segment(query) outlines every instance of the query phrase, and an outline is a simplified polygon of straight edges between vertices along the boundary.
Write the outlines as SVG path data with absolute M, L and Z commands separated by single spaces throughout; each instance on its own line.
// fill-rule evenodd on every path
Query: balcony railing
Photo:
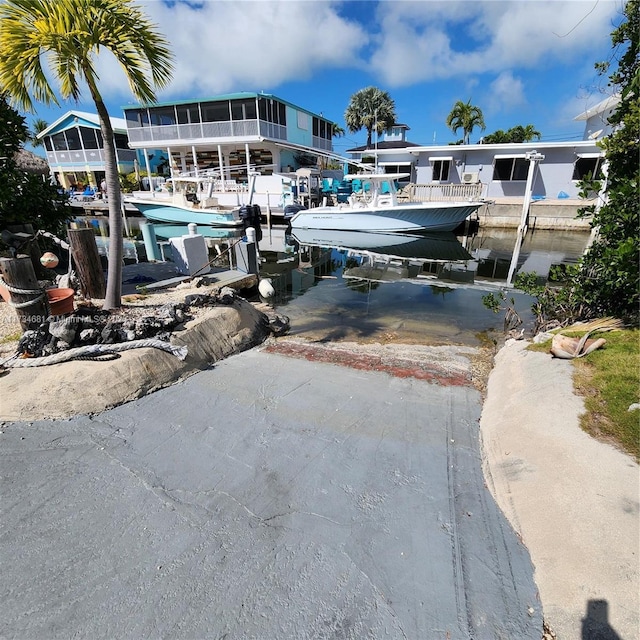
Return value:
M 178 124 L 129 128 L 127 130 L 130 142 L 139 143 L 178 141 L 205 139 L 240 138 L 246 138 L 262 136 L 275 139 L 286 140 L 286 126 L 280 125 L 259 120 L 237 120 L 232 121 L 207 122 L 192 124 Z
M 67 150 L 47 151 L 47 159 L 50 166 L 55 165 L 104 164 L 104 153 L 102 149 L 77 149 L 75 150 Z M 117 159 L 121 163 L 132 163 L 136 157 L 136 150 L 124 149 L 117 149 Z

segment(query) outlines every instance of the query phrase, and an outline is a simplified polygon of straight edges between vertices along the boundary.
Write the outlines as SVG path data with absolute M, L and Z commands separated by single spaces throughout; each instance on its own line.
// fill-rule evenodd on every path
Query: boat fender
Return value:
M 265 298 L 269 298 L 275 295 L 275 290 L 272 284 L 272 280 L 268 278 L 260 280 L 258 287 L 259 292 L 261 296 Z

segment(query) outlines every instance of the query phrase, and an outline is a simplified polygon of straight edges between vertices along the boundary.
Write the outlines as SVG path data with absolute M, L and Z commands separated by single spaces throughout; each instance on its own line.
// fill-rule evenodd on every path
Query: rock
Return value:
M 236 294 L 235 290 L 229 287 L 223 287 L 218 294 L 217 298 L 219 303 L 227 305 L 232 304 L 236 298 Z
M 547 341 L 552 339 L 554 334 L 550 332 L 543 332 L 534 336 L 532 341 L 537 344 L 539 344 Z
M 199 307 L 214 304 L 217 299 L 209 295 L 201 294 L 192 294 L 185 297 L 185 301 L 184 302 L 186 306 L 192 306 Z
M 283 315 L 275 315 L 271 317 L 267 315 L 269 322 L 269 327 L 274 336 L 280 336 L 285 334 L 289 331 L 290 325 L 290 321 L 288 317 Z
M 100 335 L 100 331 L 96 328 L 89 328 L 81 330 L 78 337 L 80 341 L 84 344 L 91 344 L 96 343 Z
M 59 320 L 51 321 L 49 324 L 49 333 L 53 336 L 67 343 L 72 344 L 76 336 L 78 327 L 78 319 L 72 315 Z

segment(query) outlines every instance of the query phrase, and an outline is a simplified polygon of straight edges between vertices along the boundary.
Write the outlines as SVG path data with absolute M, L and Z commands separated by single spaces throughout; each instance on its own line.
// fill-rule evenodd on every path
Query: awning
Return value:
M 597 153 L 578 153 L 576 154 L 577 158 L 588 158 L 586 159 L 592 158 L 592 159 L 604 157 L 604 153 L 599 153 L 595 152 Z
M 431 164 L 435 161 L 452 161 L 454 160 L 453 156 L 438 156 L 436 157 L 429 157 L 428 159 Z
M 390 162 L 378 162 L 378 166 L 410 166 L 414 163 L 411 161 L 398 161 L 394 162 L 388 161 Z

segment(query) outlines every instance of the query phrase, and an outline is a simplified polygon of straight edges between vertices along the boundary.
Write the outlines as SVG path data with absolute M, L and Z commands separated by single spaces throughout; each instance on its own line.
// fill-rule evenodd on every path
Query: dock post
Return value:
M 35 329 L 48 317 L 47 298 L 45 291 L 39 285 L 30 256 L 24 255 L 19 255 L 14 258 L 0 258 L 0 272 L 1 280 L 6 284 L 0 284 L 2 288 L 2 297 L 15 308 L 22 330 Z
M 76 267 L 82 293 L 85 297 L 103 299 L 106 293 L 106 283 L 96 243 L 95 235 L 92 227 L 82 229 L 68 229 L 68 236 L 70 247 L 70 257 L 72 257 Z M 116 237 L 109 241 L 119 241 Z

